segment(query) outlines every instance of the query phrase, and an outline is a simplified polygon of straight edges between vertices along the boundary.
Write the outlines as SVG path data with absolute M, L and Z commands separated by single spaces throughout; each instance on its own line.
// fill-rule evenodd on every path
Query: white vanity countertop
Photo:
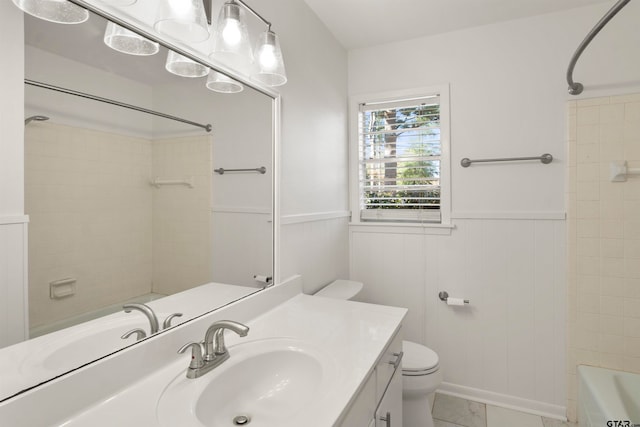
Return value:
M 303 425 L 307 427 L 328 427 L 334 425 L 375 366 L 377 360 L 400 326 L 406 313 L 406 309 L 309 296 L 300 294 L 248 322 L 250 331 L 247 337 L 241 338 L 228 333 L 227 344 L 233 359 L 233 345 L 273 338 L 288 338 L 302 340 L 322 350 L 323 354 L 329 355 L 337 368 L 334 383 L 329 394 L 292 414 L 292 425 Z M 63 423 L 64 427 L 105 426 L 143 426 L 148 427 L 161 425 L 156 414 L 158 402 L 166 386 L 178 375 L 183 375 L 188 365 L 190 355 L 174 355 L 175 359 L 148 377 L 142 378 L 117 394 L 107 397 L 85 411 L 74 415 Z M 204 338 L 193 336 L 193 342 Z
M 4 348 L 0 350 L 0 398 L 5 398 L 17 392 L 64 373 L 135 342 L 133 337 L 128 340 L 123 340 L 119 337 L 125 332 L 136 327 L 148 330 L 148 320 L 140 313 L 126 313 L 120 311 L 115 313 Z M 183 317 L 174 319 L 173 325 L 178 325 L 186 320 L 210 311 L 214 307 L 223 306 L 256 291 L 256 288 L 216 283 L 210 283 L 146 303 L 158 314 L 161 323 L 167 315 L 181 310 Z

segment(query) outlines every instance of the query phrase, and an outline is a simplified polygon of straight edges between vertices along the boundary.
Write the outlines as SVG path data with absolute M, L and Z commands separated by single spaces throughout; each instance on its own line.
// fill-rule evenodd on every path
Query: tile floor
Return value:
M 576 424 L 561 421 L 481 403 L 471 401 L 443 394 L 437 393 L 435 399 L 432 411 L 434 422 L 434 427 L 577 427 Z

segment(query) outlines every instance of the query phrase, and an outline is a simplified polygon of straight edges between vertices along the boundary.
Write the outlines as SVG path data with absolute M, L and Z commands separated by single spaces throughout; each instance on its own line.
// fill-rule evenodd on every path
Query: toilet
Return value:
M 433 427 L 433 421 L 431 413 L 434 393 L 442 381 L 442 374 L 439 368 L 439 359 L 437 353 L 427 347 L 411 341 L 403 341 L 402 348 L 404 355 L 402 360 L 403 390 L 403 427 Z M 336 280 L 318 291 L 315 295 L 330 298 L 350 300 L 360 293 L 364 285 L 360 282 L 348 280 Z

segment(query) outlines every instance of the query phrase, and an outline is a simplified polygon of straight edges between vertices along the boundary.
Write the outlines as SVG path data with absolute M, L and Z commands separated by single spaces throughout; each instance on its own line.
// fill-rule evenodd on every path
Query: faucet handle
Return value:
M 202 353 L 202 348 L 200 343 L 191 342 L 182 346 L 178 351 L 179 355 L 180 354 L 184 353 L 187 349 L 191 348 L 192 353 L 191 356 L 191 361 L 189 365 L 189 369 L 197 369 L 201 368 L 204 364 Z
M 135 334 L 136 336 L 136 341 L 138 341 L 146 337 L 146 334 L 144 330 L 140 328 L 136 328 L 127 332 L 121 336 L 121 339 L 128 339 L 131 335 Z
M 173 313 L 166 318 L 163 323 L 163 330 L 168 328 L 171 326 L 171 322 L 174 318 L 183 316 L 183 313 Z

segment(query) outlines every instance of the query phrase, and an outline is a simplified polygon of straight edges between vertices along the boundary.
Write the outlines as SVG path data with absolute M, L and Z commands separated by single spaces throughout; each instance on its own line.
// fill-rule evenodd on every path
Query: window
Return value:
M 443 223 L 443 206 L 448 206 L 448 197 L 443 188 L 448 182 L 448 108 L 446 104 L 447 88 L 445 90 L 417 96 L 399 96 L 392 98 L 383 97 L 357 101 L 354 106 L 357 110 L 357 176 L 359 221 L 427 222 Z

